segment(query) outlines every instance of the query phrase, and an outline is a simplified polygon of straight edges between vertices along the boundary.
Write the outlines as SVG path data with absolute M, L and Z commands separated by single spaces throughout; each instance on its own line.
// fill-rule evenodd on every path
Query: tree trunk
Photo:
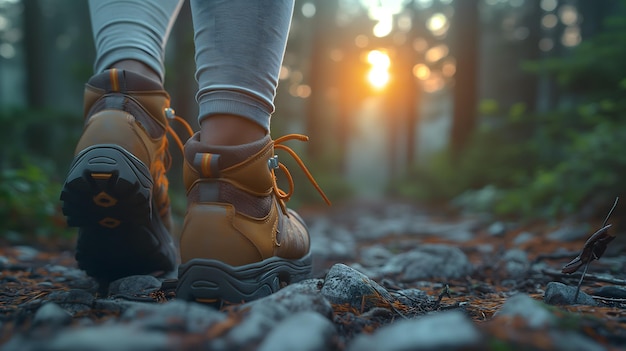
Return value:
M 452 50 L 457 62 L 454 93 L 454 106 L 451 133 L 451 144 L 453 152 L 457 156 L 467 144 L 475 128 L 477 116 L 477 77 L 479 45 L 479 25 L 478 0 L 455 1 L 456 6 L 454 20 L 452 27 L 454 44 Z
M 46 72 L 45 56 L 47 58 L 46 43 L 42 29 L 42 13 L 39 1 L 35 0 L 23 1 L 24 11 L 24 40 L 26 71 L 26 85 L 27 103 L 29 107 L 40 108 L 45 106 L 46 101 L 43 87 L 47 86 L 46 81 L 47 77 Z
M 307 155 L 312 159 L 318 159 L 324 155 L 325 151 L 325 146 L 331 127 L 328 114 L 328 108 L 325 93 L 325 89 L 328 85 L 328 74 L 330 59 L 328 51 L 331 46 L 332 39 L 337 34 L 333 34 L 333 29 L 335 26 L 334 17 L 338 8 L 338 4 L 337 0 L 316 2 L 317 11 L 311 50 L 311 59 L 310 68 L 308 74 L 308 80 L 311 90 L 311 94 L 307 101 L 306 124 L 306 130 L 310 140 L 307 144 Z

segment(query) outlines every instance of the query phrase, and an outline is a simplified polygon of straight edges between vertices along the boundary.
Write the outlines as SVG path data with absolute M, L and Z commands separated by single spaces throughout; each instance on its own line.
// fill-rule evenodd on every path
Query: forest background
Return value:
M 526 220 L 537 219 L 556 220 L 566 216 L 601 217 L 616 196 L 626 196 L 626 155 L 622 144 L 626 139 L 626 1 L 616 0 L 297 0 L 276 100 L 277 110 L 272 119 L 272 136 L 295 132 L 309 135 L 311 142 L 294 146 L 329 197 L 336 202 L 358 199 L 400 198 L 426 204 L 451 205 L 461 209 Z M 70 236 L 60 212 L 59 191 L 82 129 L 82 87 L 92 73 L 94 50 L 86 1 L 62 0 L 0 0 L 0 221 L 0 237 L 15 242 Z M 197 130 L 196 120 L 193 33 L 189 8 L 185 3 L 168 44 L 166 88 L 172 96 L 172 107 Z M 186 207 L 180 172 L 181 154 L 172 147 L 173 165 L 170 173 L 174 213 L 181 219 Z M 284 160 L 293 171 L 297 186 L 292 207 L 320 205 L 315 191 L 293 165 Z

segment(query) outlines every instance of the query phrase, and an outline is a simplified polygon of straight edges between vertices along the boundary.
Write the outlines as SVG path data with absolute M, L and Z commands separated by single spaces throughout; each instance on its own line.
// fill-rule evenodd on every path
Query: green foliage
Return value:
M 66 228 L 64 220 L 61 214 L 59 197 L 61 186 L 61 181 L 73 155 L 73 149 L 81 129 L 80 117 L 52 111 L 19 109 L 0 112 L 0 121 L 4 128 L 0 130 L 0 236 L 16 241 L 31 241 L 35 238 L 69 236 L 71 232 Z
M 622 99 L 626 89 L 626 46 L 618 44 L 626 40 L 626 16 L 611 17 L 606 23 L 606 28 L 595 37 L 585 41 L 568 56 L 526 63 L 523 67 L 533 73 L 547 76 L 558 82 L 562 98 L 556 109 L 539 114 L 528 113 L 523 105 L 515 105 L 506 113 L 502 113 L 496 101 L 487 100 L 480 103 L 480 111 L 485 117 L 484 127 L 476 131 L 473 139 L 461 154 L 454 157 L 447 151 L 435 156 L 428 164 L 417 168 L 397 190 L 427 200 L 443 200 L 455 198 L 455 203 L 464 207 L 504 215 L 553 217 L 574 213 L 589 201 L 610 204 L 615 197 L 626 193 L 626 184 L 621 179 L 621 175 L 626 173 L 626 154 L 623 150 L 623 144 L 626 139 L 626 99 Z
M 60 212 L 59 204 L 60 184 L 50 180 L 48 173 L 41 168 L 32 164 L 27 164 L 21 168 L 15 169 L 5 169 L 0 172 L 0 236 L 16 241 L 30 241 L 38 237 L 48 237 L 69 236 L 70 232 L 65 227 L 63 218 Z

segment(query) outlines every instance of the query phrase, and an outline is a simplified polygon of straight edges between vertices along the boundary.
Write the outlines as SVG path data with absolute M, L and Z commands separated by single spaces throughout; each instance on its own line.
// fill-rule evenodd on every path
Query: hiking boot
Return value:
M 168 181 L 165 174 L 169 163 L 166 132 L 170 130 L 166 114 L 173 114 L 173 110 L 169 109 L 169 97 L 160 83 L 129 71 L 111 69 L 91 78 L 86 85 L 84 96 L 85 125 L 60 196 L 63 203 L 62 209 L 69 226 L 79 228 L 76 252 L 76 259 L 80 268 L 89 275 L 104 281 L 110 281 L 124 276 L 174 270 L 177 260 L 176 250 L 169 232 L 171 225 Z M 178 137 L 174 135 L 178 143 L 183 147 Z
M 207 146 L 199 142 L 199 134 L 195 134 L 185 145 L 185 159 L 183 173 L 188 199 L 188 206 L 180 241 L 181 262 L 177 290 L 177 298 L 212 304 L 218 307 L 224 304 L 254 300 L 269 295 L 287 284 L 309 278 L 312 268 L 309 234 L 303 220 L 293 211 L 286 208 L 285 203 L 289 198 L 293 189 L 293 182 L 285 166 L 280 163 L 274 153 L 274 148 L 288 151 L 298 162 L 323 197 L 328 201 L 295 153 L 280 142 L 295 138 L 307 140 L 305 136 L 291 135 L 272 141 L 269 136 L 256 142 L 239 146 Z M 275 169 L 280 169 L 287 175 L 290 185 L 290 192 L 286 193 L 276 186 Z

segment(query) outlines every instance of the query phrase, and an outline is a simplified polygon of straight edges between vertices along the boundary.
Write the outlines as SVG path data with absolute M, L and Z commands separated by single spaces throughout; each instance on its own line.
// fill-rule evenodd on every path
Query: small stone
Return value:
M 387 264 L 380 269 L 380 273 L 385 274 L 401 274 L 402 281 L 412 281 L 429 279 L 433 278 L 452 279 L 460 278 L 469 274 L 473 271 L 473 267 L 466 255 L 457 247 L 448 245 L 434 244 L 429 245 L 423 245 L 411 251 L 392 257 Z
M 257 350 L 260 351 L 290 351 L 294 350 L 307 351 L 322 351 L 330 349 L 333 339 L 337 333 L 334 325 L 329 319 L 324 317 L 317 313 L 311 312 L 300 312 L 289 317 L 280 322 L 267 336 L 263 341 Z
M 463 349 L 474 350 L 482 349 L 483 339 L 482 335 L 475 325 L 466 315 L 459 311 L 450 311 L 437 313 L 414 319 L 401 320 L 392 324 L 380 328 L 372 335 L 361 334 L 348 346 L 347 351 L 368 351 L 372 350 L 401 351 L 410 350 L 414 351 L 427 350 L 459 350 Z
M 23 261 L 30 261 L 34 260 L 39 253 L 40 252 L 36 249 L 32 247 L 28 246 L 16 246 L 15 248 L 17 252 L 16 255 L 18 260 Z
M 399 290 L 391 293 L 397 301 L 407 306 L 416 307 L 428 305 L 434 301 L 434 298 L 429 295 L 425 292 L 421 290 L 414 288 L 409 289 Z
M 506 232 L 506 227 L 504 223 L 500 222 L 494 222 L 488 227 L 487 231 L 489 235 L 494 236 L 501 236 L 505 234 Z
M 39 326 L 43 325 L 55 327 L 56 326 L 64 326 L 70 324 L 72 320 L 72 315 L 67 311 L 62 308 L 57 304 L 53 302 L 47 302 L 38 309 L 33 318 L 33 326 Z
M 578 332 L 570 331 L 553 330 L 549 332 L 550 337 L 553 341 L 555 351 L 556 350 L 579 351 L 606 351 L 606 348 L 590 338 Z
M 329 321 L 333 314 L 332 306 L 320 293 L 321 280 L 312 279 L 289 285 L 275 293 L 260 299 L 235 307 L 233 311 L 245 313 L 240 323 L 231 329 L 224 337 L 212 342 L 212 348 L 219 349 L 252 349 L 267 336 L 269 332 L 285 319 L 304 312 L 317 314 Z
M 514 246 L 519 246 L 529 241 L 533 238 L 534 238 L 534 234 L 527 232 L 524 231 L 524 232 L 519 233 L 512 242 Z
M 287 312 L 291 314 L 301 312 L 315 312 L 329 319 L 332 318 L 333 312 L 332 307 L 328 300 L 323 296 L 322 292 L 323 280 L 319 279 L 310 279 L 289 285 L 275 293 L 258 300 L 242 305 L 242 309 L 250 308 L 252 312 L 259 305 L 280 305 L 285 308 Z
M 524 276 L 527 272 L 530 267 L 530 263 L 527 256 L 526 252 L 518 249 L 511 249 L 506 252 L 502 257 L 502 267 L 506 275 L 511 278 L 519 278 Z
M 161 281 L 155 277 L 150 275 L 135 275 L 122 278 L 111 282 L 109 286 L 109 295 L 128 295 L 133 296 L 142 295 L 146 295 L 161 288 Z
M 576 287 L 567 285 L 557 282 L 549 282 L 547 285 L 544 295 L 544 302 L 553 305 L 573 305 L 577 304 L 582 305 L 596 306 L 597 302 L 589 295 L 582 291 L 580 291 L 576 301 L 574 301 L 574 297 L 576 293 Z
M 393 301 L 393 297 L 381 286 L 363 274 L 350 267 L 343 264 L 334 264 L 331 268 L 327 275 L 323 286 L 320 293 L 333 304 L 347 304 L 359 310 L 364 311 L 377 305 L 383 300 L 389 303 Z
M 102 325 L 104 326 L 88 327 L 68 330 L 60 334 L 41 348 L 34 348 L 40 350 L 47 350 L 80 351 L 84 350 L 97 351 L 106 351 L 110 350 L 123 351 L 155 351 L 176 349 L 176 345 L 163 333 L 147 331 L 139 329 L 130 325 Z
M 548 239 L 556 241 L 573 241 L 584 238 L 593 234 L 590 230 L 590 226 L 586 224 L 581 224 L 574 226 L 570 225 L 564 226 L 549 234 L 547 236 Z
M 364 266 L 368 267 L 377 266 L 381 266 L 389 260 L 393 255 L 388 249 L 381 245 L 375 245 L 362 249 L 360 253 L 360 261 Z
M 86 291 L 78 289 L 73 289 L 66 291 L 55 291 L 51 293 L 47 297 L 49 301 L 56 302 L 61 307 L 73 314 L 77 312 L 82 311 L 90 310 L 94 303 L 95 298 L 92 294 Z
M 541 328 L 547 326 L 554 326 L 556 322 L 556 317 L 540 302 L 533 299 L 529 296 L 523 293 L 519 293 L 507 299 L 501 308 L 494 314 L 494 318 L 501 316 L 522 317 L 527 323 L 527 325 L 534 329 Z
M 65 280 L 84 279 L 88 276 L 81 269 L 74 268 L 58 265 L 46 265 L 44 268 L 51 273 L 58 273 L 62 276 L 57 278 L 65 278 Z
M 5 268 L 9 266 L 9 262 L 10 262 L 8 258 L 0 255 L 0 270 L 4 270 Z
M 208 306 L 180 300 L 176 300 L 161 304 L 156 304 L 136 303 L 128 308 L 122 315 L 120 321 L 133 323 L 147 330 L 168 332 L 169 331 L 181 331 L 191 333 L 199 333 L 203 332 L 216 323 L 225 319 L 226 315 Z

